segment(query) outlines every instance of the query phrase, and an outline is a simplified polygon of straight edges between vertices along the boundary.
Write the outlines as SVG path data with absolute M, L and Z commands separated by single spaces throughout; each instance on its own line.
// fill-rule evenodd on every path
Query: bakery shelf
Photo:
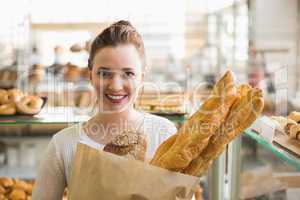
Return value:
M 27 116 L 23 115 L 17 116 L 0 116 L 0 125 L 29 124 L 56 124 L 75 123 L 87 121 L 90 117 L 89 115 L 85 114 L 78 114 L 78 110 L 74 109 L 71 107 L 47 107 L 49 108 L 44 108 L 40 113 L 34 116 Z
M 175 123 L 183 123 L 187 118 L 187 114 L 185 113 L 168 112 L 149 112 L 149 113 L 160 116 L 164 117 Z
M 77 110 L 72 107 L 47 107 L 49 108 L 44 108 L 38 115 L 32 116 L 21 115 L 9 116 L 0 116 L 0 125 L 27 124 L 56 124 L 75 123 L 87 121 L 90 117 L 88 114 L 80 114 L 79 110 L 77 108 Z M 186 114 L 184 113 L 170 113 L 158 112 L 156 113 L 150 113 L 157 115 L 165 117 L 172 121 L 177 122 L 182 122 L 186 120 Z
M 245 135 L 256 141 L 257 143 L 261 145 L 265 148 L 269 150 L 277 157 L 281 159 L 293 167 L 298 171 L 300 171 L 300 157 L 297 156 L 283 149 L 275 144 L 272 144 L 267 141 L 261 136 L 259 135 L 255 132 L 251 130 L 246 130 L 245 133 Z

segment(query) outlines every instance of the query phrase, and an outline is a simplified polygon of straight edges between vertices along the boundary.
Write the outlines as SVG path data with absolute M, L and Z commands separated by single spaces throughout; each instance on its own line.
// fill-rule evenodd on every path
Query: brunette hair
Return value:
M 141 36 L 137 31 L 131 24 L 129 21 L 122 20 L 115 23 L 114 23 L 102 31 L 94 40 L 91 45 L 90 53 L 88 62 L 88 66 L 90 70 L 92 69 L 93 65 L 93 61 L 96 53 L 101 49 L 105 47 L 115 47 L 119 45 L 126 44 L 132 44 L 137 50 L 139 54 L 142 61 L 142 66 L 144 69 L 145 65 L 145 55 L 144 44 Z

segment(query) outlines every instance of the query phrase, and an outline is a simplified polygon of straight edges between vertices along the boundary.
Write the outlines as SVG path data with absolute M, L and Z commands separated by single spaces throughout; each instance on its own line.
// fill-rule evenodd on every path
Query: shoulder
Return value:
M 146 112 L 145 119 L 144 127 L 144 131 L 147 135 L 148 139 L 148 145 L 147 156 L 152 157 L 160 144 L 172 135 L 176 133 L 177 131 L 175 124 L 168 119 L 163 117 L 147 113 Z
M 80 124 L 75 124 L 73 125 L 63 129 L 56 133 L 53 137 L 53 139 L 60 141 L 62 140 L 75 138 L 79 138 Z
M 52 141 L 54 144 L 57 150 L 61 150 L 67 148 L 69 148 L 75 146 L 79 139 L 80 133 L 80 124 L 76 124 L 74 125 L 73 125 L 63 129 L 57 133 L 52 137 Z
M 50 148 L 52 148 L 51 152 L 52 151 L 54 151 L 59 164 L 67 179 L 68 182 L 70 174 L 71 170 L 71 167 L 72 161 L 75 155 L 77 144 L 79 140 L 80 136 L 81 126 L 80 124 L 75 124 L 60 131 L 53 136 L 50 143 Z

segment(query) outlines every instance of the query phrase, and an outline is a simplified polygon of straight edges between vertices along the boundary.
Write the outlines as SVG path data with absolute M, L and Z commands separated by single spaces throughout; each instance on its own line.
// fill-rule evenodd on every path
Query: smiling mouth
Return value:
M 117 104 L 123 103 L 126 99 L 127 100 L 128 95 L 115 95 L 105 94 L 106 98 L 111 102 Z

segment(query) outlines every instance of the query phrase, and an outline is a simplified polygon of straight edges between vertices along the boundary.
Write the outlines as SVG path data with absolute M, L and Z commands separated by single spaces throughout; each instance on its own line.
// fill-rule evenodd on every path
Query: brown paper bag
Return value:
M 84 144 L 78 143 L 77 150 L 73 165 L 71 180 L 68 188 L 69 190 L 69 199 L 72 200 L 125 200 L 184 200 L 191 199 L 196 189 L 199 179 L 198 177 L 189 176 L 184 174 L 172 172 L 164 169 L 153 166 L 143 162 L 130 159 L 92 148 Z

